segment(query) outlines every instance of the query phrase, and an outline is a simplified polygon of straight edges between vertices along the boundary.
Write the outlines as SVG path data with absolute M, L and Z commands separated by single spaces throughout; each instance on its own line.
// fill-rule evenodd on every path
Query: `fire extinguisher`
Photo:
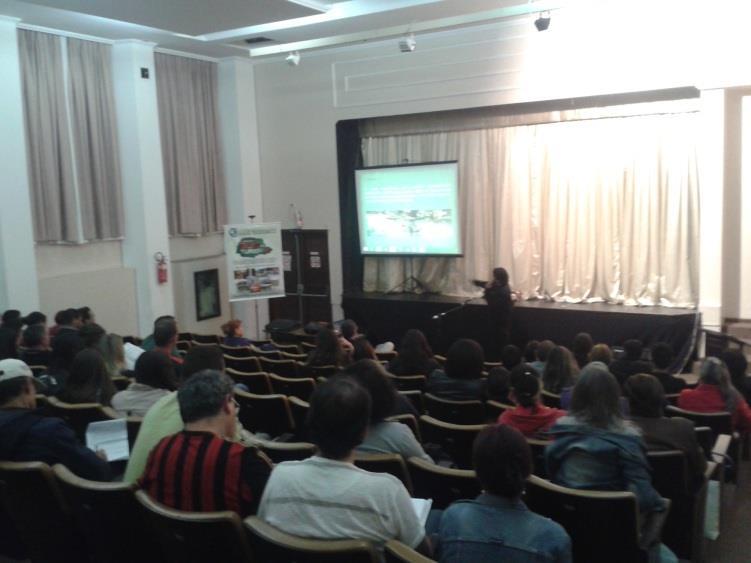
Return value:
M 167 260 L 164 254 L 160 252 L 156 252 L 154 256 L 155 260 L 157 264 L 157 278 L 158 284 L 166 284 L 168 280 Z

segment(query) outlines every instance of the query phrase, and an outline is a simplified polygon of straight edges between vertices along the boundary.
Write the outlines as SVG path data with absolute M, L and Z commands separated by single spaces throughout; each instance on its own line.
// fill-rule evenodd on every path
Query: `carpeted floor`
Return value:
M 707 542 L 706 555 L 706 563 L 749 563 L 751 559 L 751 462 L 746 461 L 741 464 L 739 486 L 728 485 L 724 494 L 720 526 L 720 535 L 717 541 Z

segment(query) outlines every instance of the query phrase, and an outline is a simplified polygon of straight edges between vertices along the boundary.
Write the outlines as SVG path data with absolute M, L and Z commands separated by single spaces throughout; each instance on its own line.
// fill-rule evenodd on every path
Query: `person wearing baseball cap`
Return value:
M 36 409 L 36 390 L 31 369 L 22 361 L 15 359 L 0 360 L 0 461 L 41 461 L 50 465 L 61 463 L 77 475 L 91 480 L 108 481 L 111 477 L 108 463 L 99 457 L 91 450 L 79 443 L 72 429 L 62 419 L 42 416 Z

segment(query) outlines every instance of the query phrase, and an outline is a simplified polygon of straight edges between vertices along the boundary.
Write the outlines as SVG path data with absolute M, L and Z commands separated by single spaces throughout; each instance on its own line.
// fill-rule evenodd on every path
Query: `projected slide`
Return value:
M 362 254 L 443 255 L 460 255 L 461 251 L 458 198 L 458 178 L 456 162 L 361 169 L 356 171 L 357 199 L 361 250 Z

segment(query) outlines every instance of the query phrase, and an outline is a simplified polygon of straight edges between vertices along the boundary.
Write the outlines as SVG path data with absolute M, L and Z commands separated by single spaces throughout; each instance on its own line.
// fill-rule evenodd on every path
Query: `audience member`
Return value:
M 0 359 L 11 358 L 18 358 L 18 348 L 23 321 L 19 310 L 6 310 L 2 316 L 2 322 L 0 325 Z
M 613 375 L 603 366 L 589 365 L 580 375 L 574 388 L 569 415 L 559 419 L 549 432 L 555 440 L 546 450 L 546 462 L 548 475 L 553 482 L 570 488 L 592 490 L 627 490 L 635 493 L 641 512 L 664 511 L 664 501 L 651 485 L 650 467 L 646 459 L 644 446 L 637 427 L 622 417 L 619 402 L 621 389 Z
M 673 359 L 673 351 L 671 346 L 666 343 L 656 343 L 651 350 L 651 355 L 654 368 L 651 373 L 662 384 L 665 394 L 676 394 L 683 390 L 686 386 L 686 382 L 681 378 L 673 376 L 670 372 L 669 369 Z
M 63 341 L 70 341 L 63 346 L 73 348 L 82 349 L 84 345 L 80 335 L 80 328 L 82 325 L 80 315 L 76 309 L 70 308 L 60 312 L 56 317 L 58 324 L 52 341 L 53 349 L 55 344 L 58 340 Z
M 244 338 L 244 333 L 241 320 L 233 319 L 221 326 L 221 330 L 224 335 L 223 345 L 231 347 L 248 347 L 253 343 L 248 339 Z
M 737 350 L 727 349 L 722 353 L 720 358 L 723 360 L 729 372 L 732 384 L 743 396 L 747 403 L 751 403 L 751 377 L 747 376 L 748 362 L 742 350 Z
M 391 422 L 384 420 L 388 417 L 392 416 L 395 409 L 397 394 L 388 377 L 373 360 L 365 359 L 355 363 L 367 363 L 367 369 L 357 368 L 351 370 L 347 369 L 343 372 L 351 377 L 369 393 L 371 400 L 370 420 L 364 440 L 356 447 L 356 451 L 362 453 L 393 453 L 400 454 L 405 460 L 411 457 L 418 457 L 429 461 L 433 461 L 425 452 L 408 426 L 399 422 Z
M 89 306 L 85 306 L 77 309 L 81 324 L 81 328 L 87 325 L 95 323 L 95 315 Z
M 359 332 L 359 328 L 357 324 L 354 320 L 350 319 L 344 319 L 339 325 L 339 330 L 341 337 L 345 339 L 354 345 L 354 341 L 361 336 Z
M 542 377 L 543 389 L 549 393 L 557 395 L 561 395 L 565 390 L 572 388 L 579 370 L 571 353 L 566 347 L 556 346 L 549 354 Z
M 26 327 L 23 332 L 21 341 L 22 347 L 18 357 L 25 363 L 30 366 L 49 366 L 52 354 L 50 348 L 50 343 L 46 327 L 41 324 L 34 324 Z
M 81 327 L 79 334 L 83 342 L 84 348 L 99 348 L 100 341 L 106 336 L 106 332 L 102 326 L 92 322 L 88 322 Z
M 487 380 L 487 399 L 495 401 L 507 405 L 512 404 L 509 395 L 511 387 L 510 372 L 505 368 L 501 366 L 497 366 L 489 369 Z
M 377 360 L 377 356 L 375 350 L 369 340 L 364 336 L 358 336 L 353 342 L 352 361 L 355 362 L 366 359 L 373 360 Z
M 309 353 L 306 364 L 312 366 L 331 366 L 342 367 L 348 363 L 346 354 L 342 348 L 341 341 L 335 332 L 332 328 L 324 327 L 318 331 L 316 338 L 316 348 Z
M 154 328 L 153 339 L 154 344 L 153 349 L 160 351 L 169 357 L 178 372 L 183 363 L 183 358 L 174 353 L 176 346 L 178 335 L 178 331 L 177 322 L 172 318 L 168 318 L 156 323 Z
M 50 394 L 55 394 L 63 388 L 70 373 L 74 358 L 83 348 L 83 341 L 79 338 L 69 338 L 65 337 L 61 338 L 56 337 L 51 344 L 52 351 L 47 372 L 39 378 L 46 387 L 46 391 Z
M 573 341 L 572 353 L 579 369 L 583 368 L 590 360 L 590 354 L 593 348 L 593 343 L 591 335 L 585 332 L 581 332 L 576 335 Z
M 100 353 L 93 349 L 85 349 L 76 354 L 71 366 L 69 374 L 61 391 L 57 393 L 57 397 L 62 401 L 73 404 L 88 403 L 97 403 L 109 406 L 115 391 L 114 385 L 110 377 L 103 359 Z
M 653 373 L 654 367 L 652 363 L 642 359 L 643 349 L 643 345 L 641 341 L 636 339 L 631 339 L 624 342 L 624 357 L 623 357 L 612 362 L 609 367 L 610 371 L 616 378 L 620 385 L 624 384 L 626 379 L 630 376 L 639 373 Z
M 359 376 L 359 374 L 364 373 L 363 377 L 368 377 L 374 372 L 391 381 L 390 375 L 379 361 L 358 361 L 351 364 L 342 370 L 343 374 L 351 376 Z M 410 400 L 401 394 L 397 392 L 393 409 L 387 416 L 393 416 L 405 414 L 413 415 L 416 419 L 420 416 Z
M 706 466 L 706 456 L 698 443 L 693 422 L 681 417 L 668 418 L 663 416 L 663 409 L 665 402 L 665 392 L 659 380 L 652 375 L 636 374 L 628 378 L 624 386 L 624 390 L 629 402 L 631 420 L 639 427 L 648 450 L 662 451 L 669 450 L 678 450 L 685 453 L 692 482 L 701 483 Z
M 163 322 L 171 320 L 176 322 L 174 316 L 170 315 L 165 315 L 157 318 L 154 322 L 154 328 L 151 335 L 148 335 L 142 342 L 140 347 L 145 351 L 153 350 L 156 346 L 154 339 L 154 332 L 159 324 Z M 173 352 L 173 355 L 178 355 Z
M 334 377 L 317 388 L 311 398 L 308 425 L 312 441 L 318 446 L 320 454 L 305 460 L 279 463 L 274 469 L 265 489 L 258 512 L 260 517 L 273 526 L 297 536 L 320 539 L 364 539 L 382 543 L 391 539 L 395 539 L 429 554 L 430 550 L 423 526 L 419 522 L 408 493 L 401 481 L 388 473 L 371 473 L 353 466 L 354 449 L 363 441 L 370 420 L 371 402 L 367 391 L 348 377 Z
M 540 374 L 544 373 L 547 360 L 550 353 L 555 347 L 555 343 L 550 340 L 543 340 L 538 346 L 536 352 L 536 360 L 529 364 Z
M 516 296 L 510 287 L 508 271 L 501 267 L 495 267 L 492 273 L 493 279 L 486 285 L 483 296 L 488 303 L 488 329 L 493 349 L 501 349 L 508 342 L 510 333 L 511 312 Z M 505 365 L 509 369 L 514 366 Z
M 111 333 L 101 338 L 98 343 L 97 348 L 104 360 L 108 371 L 111 377 L 116 377 L 126 375 L 126 366 L 124 345 L 123 338 L 119 335 Z
M 43 325 L 46 330 L 47 324 L 47 316 L 37 310 L 25 316 L 23 320 L 24 325 L 30 326 L 37 325 Z
M 86 479 L 107 481 L 110 477 L 109 464 L 90 450 L 80 445 L 72 429 L 59 418 L 42 416 L 36 409 L 36 392 L 31 371 L 27 365 L 19 360 L 8 359 L 0 361 L 0 460 L 21 462 L 32 461 L 40 461 L 52 465 L 60 462 L 77 475 Z
M 724 363 L 716 357 L 707 357 L 701 365 L 699 384 L 695 389 L 686 389 L 680 392 L 677 407 L 690 411 L 699 412 L 731 412 L 734 430 L 744 433 L 751 433 L 751 409 L 742 396 L 732 385 L 729 373 Z
M 607 344 L 599 343 L 594 345 L 589 355 L 589 362 L 600 362 L 608 366 L 613 362 L 613 356 L 611 348 Z
M 510 378 L 512 387 L 510 397 L 516 408 L 504 411 L 498 419 L 498 423 L 510 426 L 518 430 L 527 437 L 538 438 L 547 431 L 557 420 L 566 415 L 566 411 L 545 406 L 540 402 L 540 386 L 539 377 L 533 369 L 524 363 L 511 370 Z
M 572 561 L 571 540 L 563 528 L 558 524 L 529 510 L 522 499 L 526 481 L 532 470 L 532 456 L 527 442 L 519 432 L 507 426 L 488 426 L 478 434 L 473 447 L 473 466 L 484 492 L 474 500 L 456 501 L 443 512 L 439 526 L 437 551 L 441 563 L 481 563 L 501 561 L 525 562 L 568 563 Z
M 129 416 L 144 417 L 147 412 L 157 401 L 177 388 L 177 384 L 174 367 L 168 358 L 161 352 L 153 350 L 141 354 L 136 362 L 135 369 L 135 382 L 131 383 L 128 388 L 115 394 L 112 399 L 112 407 L 123 416 Z
M 523 361 L 526 363 L 531 363 L 537 360 L 537 349 L 540 343 L 536 340 L 530 340 L 526 344 L 523 355 Z
M 484 355 L 482 347 L 475 341 L 470 339 L 461 339 L 454 342 L 448 349 L 445 370 L 437 369 L 428 377 L 425 388 L 425 392 L 450 400 L 484 400 L 486 396 L 486 382 L 482 375 L 484 364 Z
M 49 328 L 48 333 L 50 337 L 51 341 L 53 341 L 55 336 L 56 336 L 64 322 L 66 313 L 67 310 L 61 310 L 56 313 L 54 317 L 55 325 Z
M 184 429 L 161 440 L 152 451 L 139 484 L 144 491 L 159 502 L 176 509 L 192 511 L 212 511 L 231 510 L 243 517 L 255 514 L 264 488 L 271 472 L 271 463 L 253 447 L 247 447 L 229 440 L 236 434 L 238 405 L 233 396 L 233 382 L 229 377 L 217 371 L 205 370 L 194 375 L 185 381 L 177 393 L 180 415 L 184 423 Z
M 398 351 L 398 356 L 390 361 L 388 367 L 388 371 L 395 375 L 423 375 L 428 376 L 435 370 L 441 367 L 435 359 L 431 348 L 423 332 L 417 329 L 410 329 L 405 333 Z
M 500 359 L 502 364 L 506 369 L 511 370 L 522 362 L 523 357 L 520 349 L 516 346 L 512 344 L 508 344 L 502 348 Z

